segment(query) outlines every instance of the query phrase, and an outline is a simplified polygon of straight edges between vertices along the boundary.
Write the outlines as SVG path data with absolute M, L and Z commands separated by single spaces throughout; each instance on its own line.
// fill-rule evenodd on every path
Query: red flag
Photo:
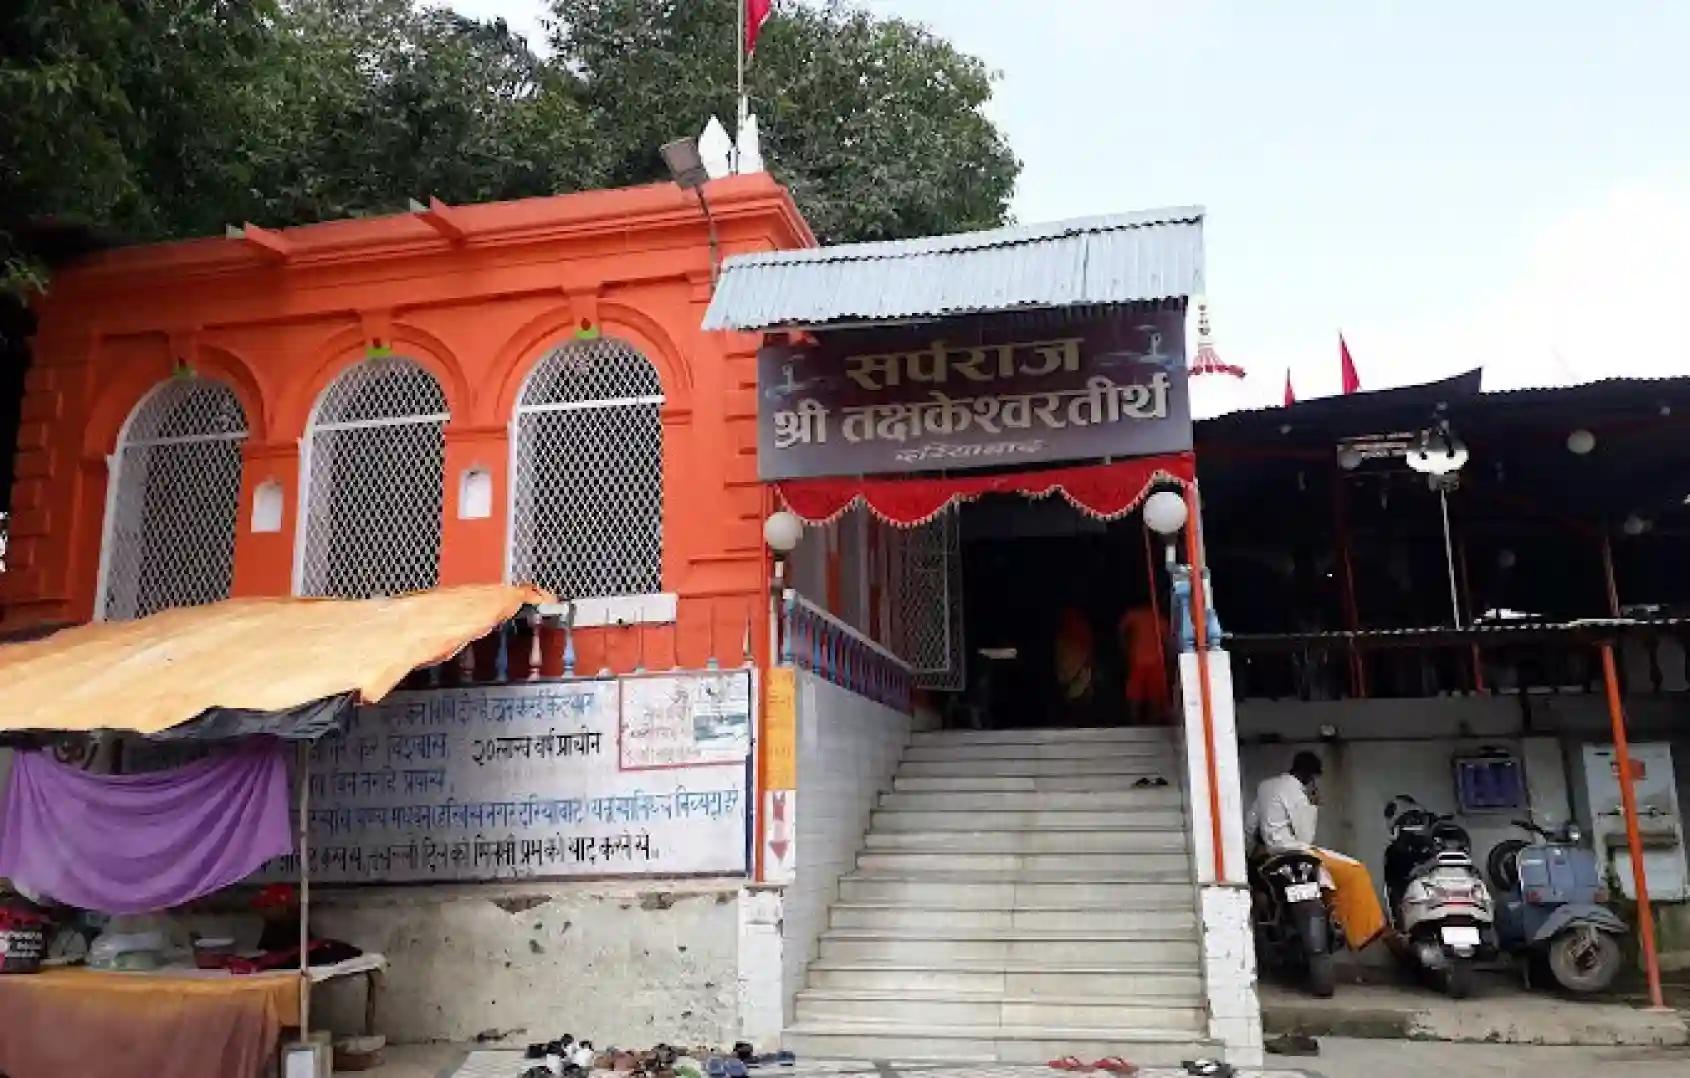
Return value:
M 1341 332 L 1340 335 L 1341 372 L 1342 392 L 1347 395 L 1360 391 L 1361 385 L 1353 360 Z
M 1293 389 L 1289 369 L 1287 369 L 1285 380 L 1283 403 L 1284 407 L 1289 407 L 1295 404 L 1296 400 Z
M 773 0 L 742 0 L 745 7 L 745 52 L 748 56 L 753 53 L 762 25 L 770 15 L 773 5 Z

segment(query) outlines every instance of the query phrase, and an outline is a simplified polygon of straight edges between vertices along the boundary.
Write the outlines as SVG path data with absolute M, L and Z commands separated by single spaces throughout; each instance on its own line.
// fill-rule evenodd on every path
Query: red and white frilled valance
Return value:
M 786 507 L 810 524 L 826 524 L 860 502 L 882 520 L 904 528 L 927 523 L 953 503 L 990 494 L 1017 494 L 1038 499 L 1059 493 L 1079 511 L 1098 519 L 1112 520 L 1130 513 L 1160 484 L 1184 485 L 1194 480 L 1194 461 L 1189 453 L 1136 458 L 1105 464 L 989 475 L 963 474 L 934 477 L 848 477 L 786 480 L 775 484 Z

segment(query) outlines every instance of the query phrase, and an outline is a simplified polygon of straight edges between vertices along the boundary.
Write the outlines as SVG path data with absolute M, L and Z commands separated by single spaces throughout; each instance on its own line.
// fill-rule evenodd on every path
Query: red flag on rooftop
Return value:
M 1343 336 L 1340 331 L 1340 349 L 1342 392 L 1347 395 L 1360 391 L 1361 385 L 1354 363 Z
M 1283 400 L 1283 405 L 1288 408 L 1296 403 L 1296 402 L 1289 369 L 1286 370 L 1285 382 Z
M 740 0 L 744 4 L 745 30 L 744 50 L 748 56 L 754 52 L 761 27 L 771 13 L 774 0 Z

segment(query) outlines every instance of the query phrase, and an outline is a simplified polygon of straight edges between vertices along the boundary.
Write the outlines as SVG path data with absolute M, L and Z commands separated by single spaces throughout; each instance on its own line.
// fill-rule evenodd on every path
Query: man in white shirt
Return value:
M 1359 949 L 1372 942 L 1384 930 L 1385 920 L 1368 871 L 1359 861 L 1315 845 L 1318 816 L 1317 781 L 1324 771 L 1320 758 L 1310 751 L 1297 752 L 1288 772 L 1263 780 L 1246 819 L 1246 839 L 1251 846 L 1271 854 L 1297 849 L 1307 849 L 1319 856 L 1324 868 L 1322 883 L 1333 888 L 1332 905 L 1351 949 Z
M 1306 751 L 1297 753 L 1288 772 L 1264 780 L 1258 787 L 1256 798 L 1246 818 L 1247 841 L 1253 845 L 1259 843 L 1271 854 L 1293 849 L 1305 849 L 1314 846 L 1317 826 L 1316 783 L 1324 769 L 1318 756 Z

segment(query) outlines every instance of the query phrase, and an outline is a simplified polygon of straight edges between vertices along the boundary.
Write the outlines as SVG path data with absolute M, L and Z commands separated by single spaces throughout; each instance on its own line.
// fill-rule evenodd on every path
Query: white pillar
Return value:
M 1224 1045 L 1229 1063 L 1258 1067 L 1262 1061 L 1262 1033 L 1250 915 L 1250 896 L 1246 885 L 1242 795 L 1230 658 L 1224 650 L 1210 650 L 1206 655 L 1209 678 L 1209 715 L 1205 722 L 1202 696 L 1198 689 L 1199 665 L 1195 651 L 1180 654 L 1179 663 L 1183 705 L 1190 835 L 1200 901 L 1203 969 L 1208 1004 L 1210 1037 Z M 1221 858 L 1214 857 L 1217 820 Z M 1217 797 L 1211 798 L 1210 779 L 1212 767 Z
M 737 998 L 740 1023 L 740 1036 L 761 1051 L 771 1051 L 779 1047 L 784 1024 L 783 955 L 782 923 L 783 913 L 783 894 L 779 888 L 746 887 L 740 891 L 737 960 Z

